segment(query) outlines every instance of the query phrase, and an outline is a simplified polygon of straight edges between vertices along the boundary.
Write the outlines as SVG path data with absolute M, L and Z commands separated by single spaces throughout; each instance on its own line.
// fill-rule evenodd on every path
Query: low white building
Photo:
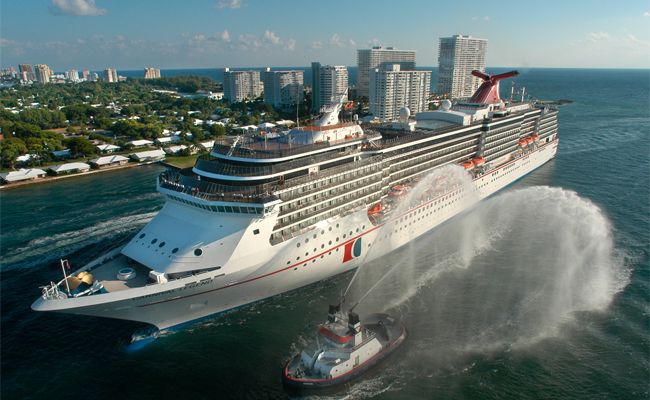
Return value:
M 0 180 L 6 183 L 10 183 L 29 180 L 35 179 L 42 178 L 46 175 L 46 172 L 40 169 L 34 169 L 20 169 L 17 171 L 13 171 L 6 173 L 0 173 Z
M 19 156 L 16 158 L 16 162 L 20 163 L 24 163 L 29 161 L 33 159 L 37 159 L 40 157 L 36 154 L 26 154 L 24 155 Z
M 75 173 L 82 172 L 86 172 L 90 170 L 90 165 L 85 163 L 79 162 L 74 162 L 72 163 L 68 163 L 55 166 L 51 166 L 47 168 L 57 175 Z
M 177 154 L 183 150 L 187 149 L 189 147 L 185 145 L 178 145 L 176 146 L 171 146 L 164 149 L 164 152 L 170 155 L 174 155 Z
M 133 146 L 134 147 L 142 147 L 152 145 L 153 143 L 152 141 L 144 139 L 140 139 L 142 140 L 134 140 L 127 142 L 129 144 Z
M 212 141 L 201 142 L 200 144 L 205 150 L 210 151 L 214 146 L 214 140 L 210 140 Z
M 154 141 L 159 144 L 171 144 L 173 141 L 172 137 L 163 137 L 155 139 L 157 140 Z
M 102 168 L 106 168 L 118 166 L 128 163 L 128 158 L 120 155 L 113 155 L 111 156 L 106 156 L 97 158 L 89 161 L 90 164 L 95 168 L 101 169 Z
M 147 151 L 143 152 L 139 152 L 131 154 L 130 157 L 134 160 L 138 162 L 152 162 L 164 160 L 166 154 L 161 148 L 156 150 Z
M 103 145 L 98 145 L 96 146 L 101 153 L 112 153 L 120 150 L 120 147 L 115 145 L 109 144 L 101 144 Z

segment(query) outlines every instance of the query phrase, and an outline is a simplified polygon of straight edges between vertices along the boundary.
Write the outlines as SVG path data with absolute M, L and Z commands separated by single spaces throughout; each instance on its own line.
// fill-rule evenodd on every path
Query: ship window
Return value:
M 233 212 L 232 207 L 228 206 L 226 206 L 225 209 L 225 211 L 231 213 Z
M 259 229 L 256 229 L 252 232 L 256 235 L 260 233 Z
M 201 256 L 203 252 L 202 249 L 198 248 L 194 250 L 194 255 L 197 256 Z
M 309 238 L 306 238 L 305 241 L 305 243 L 308 243 L 309 242 Z
M 166 243 L 165 242 L 161 242 L 159 245 L 159 249 L 160 248 L 164 247 Z
M 300 247 L 301 243 L 297 243 L 297 245 L 295 246 Z
M 225 210 L 224 206 L 217 206 L 217 210 L 220 212 L 225 212 Z
M 138 237 L 141 239 L 145 237 L 146 235 L 147 234 L 143 233 Z
M 157 240 L 155 237 L 151 242 L 151 244 L 155 244 L 157 241 Z
M 173 254 L 177 253 L 179 250 L 179 248 L 175 248 L 170 252 Z

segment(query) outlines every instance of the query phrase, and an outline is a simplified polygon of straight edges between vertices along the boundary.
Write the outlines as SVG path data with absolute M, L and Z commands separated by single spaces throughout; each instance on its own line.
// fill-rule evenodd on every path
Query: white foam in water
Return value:
M 629 272 L 614 247 L 611 224 L 598 206 L 568 190 L 540 186 L 507 192 L 486 200 L 464 215 L 389 256 L 368 264 L 359 273 L 353 294 L 364 293 L 389 271 L 394 271 L 358 306 L 362 314 L 398 307 L 414 324 L 411 329 L 424 330 L 418 333 L 432 341 L 443 340 L 445 349 L 453 348 L 459 351 L 480 351 L 507 346 L 527 345 L 557 334 L 564 323 L 573 320 L 577 312 L 606 310 L 616 293 L 629 283 Z M 424 343 L 423 349 L 434 347 L 431 343 Z
M 104 221 L 82 229 L 36 238 L 32 240 L 25 246 L 17 249 L 6 255 L 1 261 L 3 269 L 8 265 L 15 267 L 23 267 L 33 265 L 36 257 L 36 262 L 40 265 L 71 253 L 89 245 L 108 239 L 117 234 L 137 229 L 151 220 L 158 212 L 147 213 L 125 216 Z

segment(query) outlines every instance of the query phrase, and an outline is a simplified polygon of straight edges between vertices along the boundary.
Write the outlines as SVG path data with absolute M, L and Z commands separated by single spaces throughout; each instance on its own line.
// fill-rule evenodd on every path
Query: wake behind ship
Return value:
M 557 109 L 545 103 L 499 99 L 498 81 L 517 72 L 491 76 L 474 71 L 485 81 L 468 102 L 444 103 L 441 110 L 418 114 L 417 130 L 408 121 L 408 109 L 403 114 L 403 122 L 392 129 L 364 129 L 355 121 L 339 121 L 340 103 L 329 108 L 315 125 L 294 129 L 287 134 L 264 138 L 240 136 L 215 145 L 209 156 L 198 159 L 193 169 L 161 172 L 157 180 L 157 190 L 167 199 L 164 207 L 126 244 L 107 253 L 57 282 L 44 287 L 41 296 L 32 304 L 33 309 L 142 321 L 163 329 L 241 306 L 349 271 L 405 244 L 466 209 L 470 198 L 485 198 L 554 158 L 558 146 Z M 445 177 L 405 206 L 396 206 L 422 177 L 446 165 L 461 165 L 474 183 L 469 187 Z

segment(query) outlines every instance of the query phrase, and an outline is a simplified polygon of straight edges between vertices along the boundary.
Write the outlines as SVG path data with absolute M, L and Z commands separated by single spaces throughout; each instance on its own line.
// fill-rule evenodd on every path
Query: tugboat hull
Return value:
M 389 317 L 385 314 L 374 314 L 369 316 L 368 320 L 378 322 L 380 324 L 374 325 L 376 329 L 383 329 L 389 340 L 383 345 L 381 350 L 370 358 L 347 372 L 338 376 L 316 379 L 306 376 L 298 377 L 291 373 L 300 365 L 301 359 L 300 354 L 297 354 L 286 363 L 282 375 L 284 387 L 290 390 L 301 391 L 318 390 L 331 388 L 335 388 L 358 378 L 379 364 L 390 355 L 403 343 L 407 336 L 407 332 L 403 324 L 399 322 L 393 326 L 381 327 L 382 323 Z

